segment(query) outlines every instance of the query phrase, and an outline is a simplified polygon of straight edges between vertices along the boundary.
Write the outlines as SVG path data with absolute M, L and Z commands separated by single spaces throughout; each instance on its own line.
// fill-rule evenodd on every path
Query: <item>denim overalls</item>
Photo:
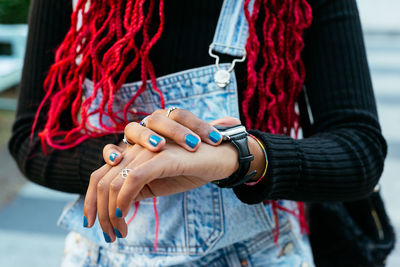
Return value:
M 60 226 L 71 231 L 66 240 L 66 248 L 63 266 L 292 266 L 313 266 L 311 251 L 306 236 L 301 236 L 297 219 L 286 212 L 278 211 L 280 234 L 279 241 L 275 243 L 276 226 L 270 205 L 259 204 L 255 205 L 248 205 L 241 202 L 230 189 L 222 189 L 210 183 L 199 188 L 182 193 L 156 199 L 160 225 L 156 250 L 154 248 L 156 219 L 154 215 L 153 200 L 142 200 L 133 221 L 128 225 L 128 236 L 111 244 L 105 242 L 100 226 L 97 221 L 91 229 L 83 228 L 82 224 L 84 196 L 66 207 L 59 221 Z M 238 101 L 236 79 L 234 71 L 230 72 L 230 83 L 221 89 L 214 81 L 214 74 L 219 69 L 228 70 L 231 64 L 220 64 L 191 69 L 157 78 L 157 85 L 164 97 L 167 108 L 172 106 L 189 110 L 203 120 L 209 121 L 228 116 L 239 117 Z M 244 56 L 244 49 L 247 36 L 247 24 L 243 10 L 244 0 L 224 0 L 212 46 L 214 51 L 239 57 Z M 151 113 L 160 107 L 160 96 L 149 83 L 148 87 L 134 103 L 135 113 Z M 127 83 L 116 93 L 114 103 L 116 110 L 118 105 L 125 105 L 140 87 L 141 82 Z M 87 79 L 84 85 L 85 96 L 90 96 L 94 85 Z M 292 201 L 281 201 L 280 204 L 292 209 L 296 207 Z M 99 118 L 95 116 L 90 118 L 91 125 L 99 125 Z M 100 93 L 92 107 L 99 105 L 101 97 Z M 126 218 L 130 217 L 135 210 L 134 205 Z M 132 121 L 140 119 L 132 116 L 128 118 Z

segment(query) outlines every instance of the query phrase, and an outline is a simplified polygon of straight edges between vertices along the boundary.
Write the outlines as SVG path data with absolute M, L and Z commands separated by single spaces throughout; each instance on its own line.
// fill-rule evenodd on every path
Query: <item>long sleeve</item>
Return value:
M 117 143 L 121 138 L 120 136 L 112 135 L 96 139 L 91 139 L 72 149 L 66 150 L 49 150 L 49 155 L 44 155 L 37 136 L 30 142 L 30 134 L 32 125 L 37 108 L 44 96 L 43 83 L 46 74 L 54 58 L 54 52 L 64 37 L 69 27 L 70 16 L 72 11 L 71 0 L 34 0 L 31 4 L 29 22 L 29 30 L 25 60 L 19 95 L 19 102 L 11 139 L 9 143 L 9 149 L 20 169 L 28 179 L 36 183 L 55 189 L 67 192 L 85 193 L 91 172 L 103 164 L 102 149 L 106 143 Z M 44 125 L 46 116 L 40 116 L 39 127 Z
M 371 82 L 357 6 L 354 0 L 325 0 L 321 1 L 310 1 L 313 5 L 313 24 L 305 34 L 305 48 L 303 56 L 307 71 L 305 85 L 313 120 L 312 128 L 304 125 L 305 139 L 298 140 L 285 136 L 253 131 L 249 131 L 262 140 L 266 146 L 269 162 L 268 173 L 264 180 L 255 186 L 239 186 L 233 190 L 244 203 L 255 203 L 270 199 L 286 199 L 306 201 L 321 201 L 348 200 L 360 198 L 370 193 L 378 181 L 382 172 L 387 149 L 385 141 L 381 134 Z M 306 117 L 307 109 L 301 109 L 301 116 Z
M 36 111 L 44 96 L 43 81 L 54 59 L 54 52 L 65 36 L 70 26 L 70 17 L 72 10 L 72 0 L 33 0 L 31 3 L 28 40 L 22 79 L 20 87 L 19 102 L 11 139 L 9 143 L 9 149 L 23 174 L 32 181 L 47 187 L 67 192 L 85 193 L 91 173 L 103 164 L 102 151 L 105 144 L 112 143 L 116 144 L 122 139 L 122 135 L 110 135 L 99 138 L 87 140 L 77 147 L 66 150 L 50 150 L 48 155 L 44 155 L 36 136 L 30 144 L 29 136 Z M 166 21 L 163 37 L 152 50 L 150 55 L 159 76 L 195 67 L 213 64 L 214 60 L 208 56 L 208 47 L 213 35 L 222 3 L 222 1 L 194 1 L 190 3 L 185 0 L 169 1 L 165 7 Z M 140 80 L 140 72 L 137 68 L 129 77 L 129 81 L 135 81 Z M 43 128 L 47 114 L 42 114 L 37 129 Z M 65 117 L 60 118 L 67 129 L 69 125 Z M 202 53 L 193 53 L 193 51 L 202 51 Z M 164 55 L 168 51 L 168 58 Z M 176 41 L 182 39 L 186 42 Z M 197 23 L 201 20 L 205 23 Z

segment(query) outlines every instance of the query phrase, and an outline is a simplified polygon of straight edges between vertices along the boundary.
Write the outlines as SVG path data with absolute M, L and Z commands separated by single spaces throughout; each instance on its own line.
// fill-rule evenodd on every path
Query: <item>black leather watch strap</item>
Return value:
M 254 170 L 254 171 L 247 175 L 246 175 L 250 169 L 251 161 L 253 161 L 254 157 L 250 152 L 248 145 L 248 138 L 247 140 L 248 133 L 244 131 L 234 135 L 230 136 L 228 142 L 232 143 L 238 151 L 239 156 L 238 159 L 239 163 L 239 167 L 237 171 L 227 178 L 213 182 L 220 187 L 224 187 L 231 188 L 246 182 L 252 178 L 258 172 Z

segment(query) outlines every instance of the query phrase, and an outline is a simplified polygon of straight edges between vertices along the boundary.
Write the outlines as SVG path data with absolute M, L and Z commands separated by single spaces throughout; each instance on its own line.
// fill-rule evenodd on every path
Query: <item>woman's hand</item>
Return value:
M 146 128 L 135 122 L 128 124 L 125 129 L 125 135 L 128 142 L 134 144 L 138 144 L 153 152 L 160 151 L 166 144 L 166 139 L 171 139 L 177 144 L 189 151 L 196 151 L 200 146 L 201 142 L 216 146 L 220 144 L 222 140 L 222 135 L 211 125 L 232 125 L 241 124 L 238 119 L 231 117 L 224 118 L 208 123 L 200 119 L 189 111 L 182 109 L 176 109 L 171 112 L 167 118 L 168 109 L 160 109 L 151 114 L 146 120 Z M 117 165 L 122 159 L 122 155 L 123 149 L 119 146 L 110 144 L 106 146 L 103 151 L 103 157 L 106 163 L 112 166 Z
M 230 176 L 238 167 L 238 157 L 237 150 L 230 144 L 223 144 L 217 147 L 204 143 L 199 144 L 195 154 L 185 149 L 179 144 L 168 141 L 160 152 L 154 152 L 138 144 L 126 148 L 121 162 L 116 166 L 112 167 L 106 164 L 92 174 L 85 200 L 84 214 L 90 228 L 93 225 L 97 214 L 107 242 L 113 242 L 116 236 L 124 238 L 127 234 L 127 226 L 124 219 L 133 203 L 142 199 L 173 194 L 197 188 L 209 182 Z M 121 175 L 121 171 L 126 168 L 129 170 L 125 178 Z

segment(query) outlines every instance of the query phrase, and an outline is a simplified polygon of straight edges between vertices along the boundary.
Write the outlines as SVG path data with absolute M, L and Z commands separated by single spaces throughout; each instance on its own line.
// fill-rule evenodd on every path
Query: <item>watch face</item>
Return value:
M 218 131 L 222 132 L 232 128 L 237 128 L 235 127 L 243 126 L 239 124 L 237 125 L 230 126 L 214 125 L 214 126 Z
M 214 127 L 222 134 L 224 142 L 225 141 L 230 140 L 230 137 L 241 133 L 246 132 L 246 128 L 242 125 L 226 126 L 215 125 Z

